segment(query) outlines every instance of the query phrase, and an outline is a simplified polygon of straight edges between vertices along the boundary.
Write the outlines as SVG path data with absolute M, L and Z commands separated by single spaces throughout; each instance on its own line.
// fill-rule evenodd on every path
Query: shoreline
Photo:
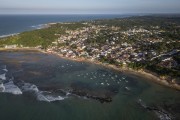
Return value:
M 106 68 L 112 69 L 120 72 L 129 73 L 134 75 L 141 76 L 141 75 L 151 81 L 164 86 L 178 90 L 180 90 L 180 85 L 179 85 L 176 83 L 170 83 L 166 80 L 168 79 L 161 79 L 158 75 L 154 75 L 155 73 L 154 74 L 149 72 L 146 72 L 143 70 L 144 71 L 140 70 L 134 70 L 130 68 L 124 67 L 118 68 L 117 66 L 109 64 L 107 64 L 94 60 L 83 58 L 73 58 L 69 57 L 69 58 L 55 52 L 49 52 L 36 48 L 13 48 L 9 49 L 5 48 L 0 48 L 0 51 L 20 51 L 27 50 L 32 51 L 30 50 L 34 51 L 38 51 L 42 53 L 51 55 L 55 55 L 63 59 L 79 62 L 84 62 L 98 65 L 102 66 Z
M 7 38 L 7 37 L 11 37 L 21 34 L 19 33 L 14 33 L 10 34 L 0 35 L 0 39 Z
M 44 29 L 50 27 L 51 25 L 58 24 L 56 23 L 44 23 L 46 24 L 41 24 L 30 26 L 31 28 L 35 28 L 33 29 L 26 30 L 26 31 L 30 31 Z M 22 33 L 23 32 L 18 32 L 16 33 L 12 33 L 8 34 L 0 35 L 0 39 L 2 39 L 10 37 L 16 36 Z

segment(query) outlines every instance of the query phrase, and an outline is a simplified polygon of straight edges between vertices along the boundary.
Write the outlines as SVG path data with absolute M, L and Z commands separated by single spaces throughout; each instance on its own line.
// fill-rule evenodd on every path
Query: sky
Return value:
M 122 14 L 141 13 L 180 13 L 180 0 L 0 0 L 0 14 Z

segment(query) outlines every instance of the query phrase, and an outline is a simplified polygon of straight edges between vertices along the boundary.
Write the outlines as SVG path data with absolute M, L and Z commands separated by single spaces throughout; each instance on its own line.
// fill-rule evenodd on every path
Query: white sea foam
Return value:
M 58 96 L 48 95 L 44 95 L 42 91 L 41 92 L 37 92 L 37 99 L 40 101 L 50 102 L 63 100 L 66 98 L 64 97 Z
M 6 65 L 4 65 L 4 69 L 2 69 L 6 72 L 8 72 Z
M 9 82 L 2 84 L 4 83 L 0 83 L 0 92 L 9 93 L 16 95 L 24 94 L 21 92 L 33 92 L 35 96 L 37 99 L 37 100 L 41 101 L 50 102 L 63 100 L 68 97 L 64 96 L 66 97 L 63 97 L 56 94 L 54 94 L 50 92 L 40 91 L 36 85 L 29 83 L 22 83 L 22 86 L 20 88 L 14 84 L 13 79 L 12 77 L 12 81 L 11 79 Z M 1 74 L 3 75 L 0 75 L 0 79 L 5 80 L 6 80 L 6 78 L 5 74 Z M 69 93 L 66 94 L 69 95 Z
M 9 93 L 13 94 L 18 95 L 22 94 L 22 92 L 19 88 L 19 87 L 14 84 L 13 81 L 11 81 L 9 82 L 4 84 L 5 90 L 2 92 Z
M 40 25 L 35 25 L 31 26 L 32 28 L 39 29 L 43 28 L 45 25 L 46 24 L 38 24 Z
M 147 105 L 141 100 L 143 99 L 138 99 L 138 103 L 144 108 L 147 108 Z
M 19 95 L 23 93 L 21 92 L 33 92 L 37 99 L 37 100 L 42 101 L 50 102 L 63 100 L 67 97 L 63 97 L 58 95 L 54 95 L 49 92 L 41 91 L 40 91 L 36 85 L 29 83 L 23 83 L 21 87 L 20 88 L 14 84 L 13 80 L 13 76 L 12 79 L 9 80 L 9 82 L 2 84 L 4 83 L 0 83 L 0 92 L 9 93 L 16 95 Z M 0 80 L 6 80 L 6 73 L 2 74 L 0 76 Z M 3 70 L 6 72 L 8 72 L 8 69 L 7 71 L 6 66 L 3 66 L 2 69 Z M 69 95 L 68 93 L 67 95 Z
M 154 111 L 159 118 L 161 120 L 172 120 L 172 118 L 170 114 L 162 112 L 163 111 Z
M 39 90 L 36 85 L 35 85 L 28 83 L 24 83 L 24 84 L 21 88 L 23 92 L 28 92 L 26 91 L 34 92 L 38 92 Z
M 4 73 L 5 74 L 1 74 L 0 77 L 1 80 L 6 80 L 6 74 Z
M 66 92 L 66 96 L 67 96 L 71 94 L 70 92 Z
M 0 92 L 4 92 L 5 88 L 2 82 L 0 85 Z
M 7 72 L 9 71 L 5 68 L 6 69 L 1 69 L 4 70 L 6 72 Z
M 20 33 L 13 33 L 13 34 L 1 35 L 0 38 L 3 38 L 11 36 L 18 35 Z
M 40 91 L 36 85 L 28 83 L 24 83 L 22 87 L 21 88 L 23 92 L 34 92 L 36 96 L 37 100 L 42 101 L 50 102 L 64 100 L 65 98 L 66 97 L 62 97 L 57 95 L 52 95 L 50 92 Z

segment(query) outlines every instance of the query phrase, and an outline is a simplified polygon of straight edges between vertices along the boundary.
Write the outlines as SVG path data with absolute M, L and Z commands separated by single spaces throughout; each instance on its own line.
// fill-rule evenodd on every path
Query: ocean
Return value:
M 90 20 L 103 19 L 120 18 L 132 16 L 133 15 L 0 15 L 0 37 L 5 37 L 11 34 L 16 34 L 25 31 L 27 31 L 35 29 L 41 28 L 43 24 L 58 22 L 72 22 L 85 21 Z
M 0 51 L 0 119 L 3 120 L 57 120 L 159 120 L 170 120 L 174 118 L 180 119 L 180 96 L 179 91 L 159 85 L 148 80 L 148 78 L 128 73 L 113 70 L 102 66 L 84 62 L 76 62 L 60 58 L 55 55 L 49 55 L 34 51 Z M 111 101 L 104 101 L 103 98 L 107 98 L 112 97 Z

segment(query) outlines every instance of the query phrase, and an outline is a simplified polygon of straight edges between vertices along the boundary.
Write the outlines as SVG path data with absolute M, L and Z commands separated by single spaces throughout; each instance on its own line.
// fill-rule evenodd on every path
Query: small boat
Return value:
M 125 89 L 129 91 L 131 89 L 129 87 L 125 87 Z

